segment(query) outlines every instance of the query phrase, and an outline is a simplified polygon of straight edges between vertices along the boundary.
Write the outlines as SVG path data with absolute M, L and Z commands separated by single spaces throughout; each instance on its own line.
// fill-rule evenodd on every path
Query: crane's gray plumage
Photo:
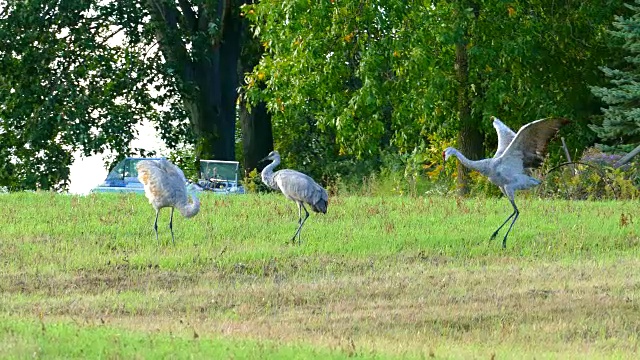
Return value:
M 515 137 L 516 133 L 514 132 L 497 118 L 492 116 L 491 118 L 493 121 L 493 125 L 496 130 L 498 137 L 498 146 L 496 152 L 493 157 L 495 158 L 500 156 L 506 149 Z
M 489 179 L 493 184 L 497 185 L 512 204 L 514 211 L 496 231 L 492 234 L 491 239 L 495 238 L 500 230 L 509 220 L 513 218 L 501 245 L 505 248 L 508 235 L 519 215 L 519 211 L 514 200 L 515 190 L 522 190 L 537 186 L 541 181 L 528 175 L 528 169 L 539 167 L 543 162 L 549 141 L 568 120 L 564 118 L 552 118 L 537 120 L 522 126 L 516 134 L 495 117 L 492 117 L 494 126 L 498 134 L 498 148 L 494 157 L 477 161 L 469 160 L 455 148 L 449 147 L 443 153 L 445 161 L 452 155 L 457 157 L 460 162 L 468 168 L 478 171 Z
M 165 159 L 159 160 L 144 160 L 139 162 L 136 166 L 138 173 L 138 178 L 144 186 L 145 194 L 149 201 L 156 211 L 154 227 L 157 241 L 158 239 L 157 223 L 160 208 L 171 207 L 171 213 L 169 226 L 171 231 L 172 239 L 173 243 L 175 243 L 172 223 L 174 208 L 177 208 L 184 217 L 189 218 L 194 216 L 199 212 L 200 206 L 199 198 L 192 194 L 192 201 L 190 204 L 187 194 L 187 184 L 185 176 L 181 169 Z
M 328 204 L 328 195 L 325 189 L 318 184 L 310 177 L 305 174 L 294 170 L 286 169 L 279 170 L 274 173 L 273 169 L 280 164 L 280 156 L 277 151 L 273 151 L 261 161 L 272 160 L 272 163 L 266 166 L 261 173 L 262 181 L 268 186 L 275 190 L 279 190 L 289 199 L 298 204 L 299 215 L 298 228 L 291 241 L 295 242 L 296 235 L 300 244 L 300 235 L 301 229 L 309 214 L 305 206 L 306 203 L 311 207 L 314 212 L 326 213 Z M 302 217 L 302 211 L 304 208 L 305 214 L 304 220 Z

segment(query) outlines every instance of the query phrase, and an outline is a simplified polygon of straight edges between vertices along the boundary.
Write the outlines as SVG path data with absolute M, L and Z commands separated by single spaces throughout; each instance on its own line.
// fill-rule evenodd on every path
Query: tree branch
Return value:
M 5 20 L 6 20 L 8 16 L 5 17 L 5 13 L 7 13 L 9 9 L 9 7 L 6 3 L 5 5 L 0 12 L 0 19 Z
M 204 31 L 207 29 L 207 25 L 209 21 L 208 15 L 204 6 L 204 4 L 200 4 L 199 6 L 198 4 L 198 16 L 199 14 L 198 22 L 197 27 L 198 25 L 198 30 Z
M 124 29 L 125 28 L 121 27 L 116 30 L 109 34 L 108 34 L 101 39 L 101 41 L 98 41 L 98 45 L 99 43 L 102 47 L 103 46 L 112 38 L 116 35 L 122 32 Z
M 189 1 L 185 0 L 178 0 L 178 2 L 185 18 L 186 25 L 190 31 L 195 32 L 198 26 L 198 20 L 196 14 L 193 10 Z
M 155 41 L 147 47 L 145 52 L 143 56 L 143 59 L 146 59 L 149 55 L 152 50 L 157 46 L 159 45 L 158 40 Z
M 218 0 L 215 13 L 211 14 L 211 6 L 207 6 L 201 3 L 198 7 L 198 13 L 199 17 L 198 22 L 198 30 L 205 32 L 208 32 L 208 28 L 211 21 L 215 22 L 218 28 L 218 36 L 212 41 L 212 45 L 216 47 L 220 45 L 223 36 L 224 20 L 230 7 L 230 0 Z
M 178 21 L 179 15 L 176 7 L 175 2 L 159 0 L 148 0 L 147 2 L 153 20 L 157 23 L 156 32 L 156 37 L 161 51 L 169 63 L 178 68 L 176 74 L 182 82 L 190 82 L 194 79 L 192 70 L 193 64 L 188 54 L 185 43 L 178 34 Z
M 218 7 L 218 13 L 220 25 L 220 37 L 222 40 L 223 34 L 224 22 L 230 7 L 230 0 L 219 0 Z

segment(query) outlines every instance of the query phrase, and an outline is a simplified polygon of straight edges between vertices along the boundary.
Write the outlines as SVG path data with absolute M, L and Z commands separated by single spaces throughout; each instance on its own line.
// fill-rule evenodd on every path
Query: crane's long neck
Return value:
M 192 193 L 191 198 L 191 202 L 187 202 L 176 207 L 185 218 L 190 218 L 194 216 L 199 212 L 200 208 L 200 202 L 198 198 L 194 195 Z
M 481 173 L 486 176 L 488 175 L 489 171 L 489 159 L 477 160 L 470 160 L 459 151 L 453 147 L 451 154 L 457 157 L 460 162 L 466 167 L 470 169 L 475 170 Z
M 273 169 L 280 164 L 280 159 L 281 158 L 277 157 L 272 161 L 272 163 L 268 165 L 262 170 L 261 175 L 263 183 L 264 183 L 268 186 L 274 189 L 277 189 L 277 185 L 274 180 L 274 173 Z

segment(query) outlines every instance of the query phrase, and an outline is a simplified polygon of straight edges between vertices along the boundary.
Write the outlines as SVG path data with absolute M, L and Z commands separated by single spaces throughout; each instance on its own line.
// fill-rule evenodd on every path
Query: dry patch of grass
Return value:
M 627 355 L 636 354 L 640 329 L 640 278 L 629 276 L 629 270 L 640 267 L 640 260 L 632 258 L 603 262 L 587 261 L 562 264 L 551 262 L 532 262 L 514 258 L 503 258 L 490 266 L 450 259 L 427 261 L 399 257 L 371 263 L 368 268 L 354 262 L 355 273 L 348 273 L 348 261 L 331 271 L 322 272 L 302 267 L 295 270 L 265 272 L 259 276 L 240 271 L 195 273 L 166 272 L 154 267 L 143 271 L 115 267 L 111 272 L 86 272 L 61 276 L 20 278 L 16 275 L 0 277 L 0 287 L 5 295 L 0 304 L 5 311 L 16 314 L 56 319 L 71 318 L 80 325 L 106 325 L 146 332 L 167 332 L 206 337 L 227 336 L 295 343 L 304 342 L 349 353 L 367 352 L 408 356 L 442 352 L 447 347 L 461 356 L 498 354 L 506 357 L 516 348 L 519 355 L 554 354 L 559 356 L 604 354 L 615 351 Z

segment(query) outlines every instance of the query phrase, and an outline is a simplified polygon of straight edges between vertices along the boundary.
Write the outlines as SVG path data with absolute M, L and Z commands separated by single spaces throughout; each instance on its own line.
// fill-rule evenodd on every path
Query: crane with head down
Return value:
M 190 218 L 196 215 L 200 209 L 200 204 L 199 200 L 195 195 L 191 195 L 191 203 L 187 195 L 187 181 L 181 169 L 164 158 L 159 160 L 144 160 L 139 162 L 136 166 L 138 173 L 138 177 L 144 186 L 146 196 L 156 212 L 154 227 L 157 242 L 158 240 L 158 232 L 157 228 L 159 209 L 166 207 L 171 207 L 171 212 L 169 226 L 172 237 L 172 242 L 175 244 L 172 222 L 174 209 L 176 207 L 185 218 Z

